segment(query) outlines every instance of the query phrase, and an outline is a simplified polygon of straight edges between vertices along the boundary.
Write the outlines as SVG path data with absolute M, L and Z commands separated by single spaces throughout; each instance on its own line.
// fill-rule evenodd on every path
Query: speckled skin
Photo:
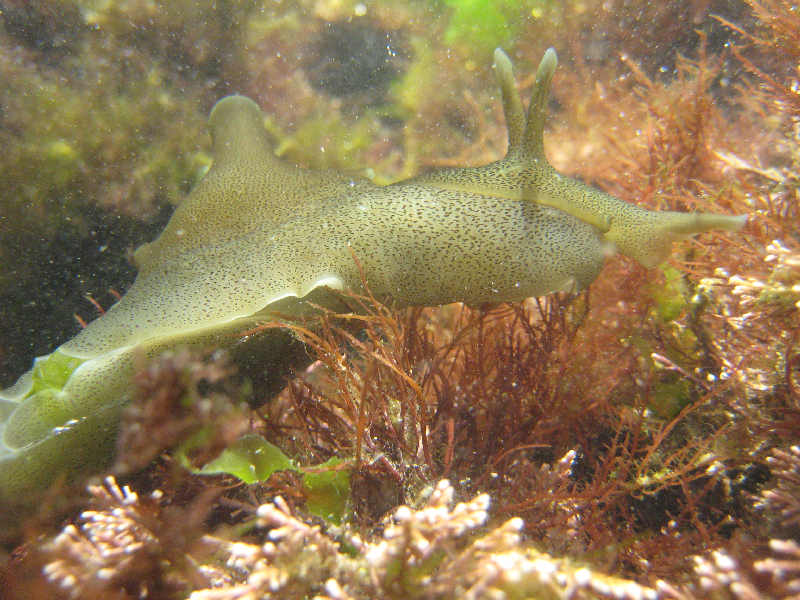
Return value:
M 338 307 L 339 299 L 331 290 L 361 290 L 362 274 L 373 293 L 402 305 L 435 305 L 458 301 L 474 304 L 509 301 L 587 286 L 598 274 L 606 257 L 618 249 L 648 265 L 659 261 L 674 238 L 713 227 L 739 228 L 742 218 L 649 212 L 558 174 L 544 158 L 542 134 L 548 91 L 557 60 L 550 49 L 541 62 L 528 116 L 524 114 L 507 57 L 499 50 L 494 57 L 509 130 L 509 152 L 503 160 L 478 168 L 444 169 L 386 187 L 335 173 L 309 171 L 275 158 L 259 108 L 249 99 L 235 95 L 218 101 L 210 116 L 215 162 L 207 175 L 178 208 L 159 238 L 141 247 L 134 256 L 140 273 L 130 290 L 107 313 L 38 364 L 45 369 L 65 357 L 82 361 L 62 386 L 45 390 L 32 386 L 30 372 L 13 387 L 0 393 L 0 500 L 13 503 L 29 492 L 45 486 L 59 473 L 100 465 L 109 454 L 119 413 L 129 396 L 129 379 L 138 356 L 148 357 L 179 345 L 231 344 L 238 333 L 279 314 L 290 317 L 308 313 L 307 300 Z

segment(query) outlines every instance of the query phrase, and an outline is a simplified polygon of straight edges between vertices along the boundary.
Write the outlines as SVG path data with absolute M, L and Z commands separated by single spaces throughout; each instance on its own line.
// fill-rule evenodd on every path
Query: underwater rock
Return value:
M 306 70 L 309 81 L 315 88 L 326 92 L 334 96 L 342 97 L 363 92 L 383 92 L 398 72 L 398 57 L 404 54 L 397 41 L 397 32 L 385 32 L 370 24 L 357 20 L 325 23 L 316 40 L 311 43 L 310 59 L 307 63 Z
M 342 311 L 345 306 L 337 290 L 362 292 L 365 282 L 374 295 L 402 305 L 435 305 L 461 301 L 470 304 L 515 301 L 556 291 L 583 289 L 597 277 L 607 256 L 618 251 L 649 267 L 665 259 L 674 240 L 711 229 L 738 230 L 746 218 L 699 213 L 655 212 L 634 206 L 556 172 L 545 159 L 543 148 L 545 109 L 557 57 L 551 48 L 541 61 L 527 117 L 514 81 L 510 60 L 500 49 L 495 54 L 495 68 L 502 92 L 510 145 L 505 159 L 481 167 L 442 169 L 385 187 L 330 171 L 309 171 L 275 157 L 259 106 L 242 95 L 220 99 L 209 116 L 215 162 L 205 177 L 181 204 L 158 239 L 139 248 L 134 256 L 139 272 L 134 284 L 117 304 L 50 355 L 37 359 L 32 370 L 0 395 L 0 500 L 10 503 L 29 501 L 28 494 L 44 487 L 60 473 L 95 469 L 109 460 L 119 416 L 130 395 L 130 377 L 136 361 L 178 346 L 233 345 L 242 333 L 268 321 L 298 321 L 315 312 L 314 304 Z M 284 338 L 276 337 L 267 363 L 284 353 Z
M 38 0 L 6 0 L 0 3 L 0 15 L 7 34 L 30 48 L 53 54 L 66 54 L 88 28 L 84 22 L 79 5 L 74 2 L 64 2 L 54 3 Z

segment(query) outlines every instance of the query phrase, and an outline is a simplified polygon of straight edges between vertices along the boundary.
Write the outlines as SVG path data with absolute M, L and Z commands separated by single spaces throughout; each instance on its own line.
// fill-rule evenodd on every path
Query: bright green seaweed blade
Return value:
M 204 475 L 230 474 L 249 484 L 266 481 L 274 472 L 285 470 L 291 470 L 302 474 L 306 498 L 306 508 L 312 514 L 338 524 L 343 517 L 350 497 L 350 473 L 343 460 L 338 458 L 332 458 L 322 464 L 306 469 L 301 469 L 278 447 L 256 434 L 248 434 L 236 441 L 216 458 L 199 469 L 193 469 L 183 453 L 179 457 L 180 461 L 193 472 Z
M 350 470 L 343 465 L 344 460 L 336 458 L 332 458 L 327 461 L 313 468 L 313 472 L 305 473 L 303 479 L 307 493 L 306 507 L 310 513 L 337 524 L 340 523 L 345 513 L 350 496 Z
M 288 457 L 276 446 L 258 435 L 248 434 L 239 439 L 226 449 L 215 459 L 205 465 L 195 472 L 206 475 L 219 474 L 230 474 L 249 484 L 267 480 L 273 473 L 283 470 L 296 470 L 293 461 Z

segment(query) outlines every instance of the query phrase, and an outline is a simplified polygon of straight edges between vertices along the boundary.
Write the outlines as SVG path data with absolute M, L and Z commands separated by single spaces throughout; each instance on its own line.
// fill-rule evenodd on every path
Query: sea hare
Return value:
M 209 172 L 177 209 L 158 239 L 139 248 L 134 257 L 139 273 L 135 283 L 116 305 L 51 354 L 37 359 L 33 368 L 0 395 L 0 500 L 16 504 L 60 475 L 99 466 L 110 456 L 120 412 L 129 397 L 135 356 L 150 356 L 179 345 L 232 344 L 237 333 L 274 318 L 298 318 L 309 311 L 309 303 L 338 306 L 339 295 L 331 290 L 361 290 L 365 280 L 372 293 L 401 305 L 436 305 L 458 301 L 474 304 L 514 301 L 555 291 L 582 289 L 596 278 L 606 258 L 616 250 L 650 267 L 665 258 L 674 240 L 713 228 L 738 230 L 745 218 L 699 213 L 654 212 L 639 208 L 556 172 L 544 158 L 542 133 L 551 79 L 556 66 L 556 53 L 550 48 L 541 60 L 527 117 L 515 85 L 510 60 L 500 49 L 495 54 L 495 70 L 501 87 L 509 140 L 507 157 L 483 167 L 438 170 L 385 187 L 334 172 L 306 170 L 275 157 L 258 105 L 243 96 L 229 96 L 217 102 L 210 115 L 214 162 Z M 275 343 L 272 352 L 281 353 L 281 343 Z

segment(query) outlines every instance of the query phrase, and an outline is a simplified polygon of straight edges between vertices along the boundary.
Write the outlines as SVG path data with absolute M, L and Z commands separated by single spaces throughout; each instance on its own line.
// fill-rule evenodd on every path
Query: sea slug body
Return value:
M 500 49 L 495 54 L 495 69 L 502 91 L 509 138 L 509 151 L 504 159 L 478 168 L 442 169 L 384 187 L 333 172 L 309 171 L 275 157 L 258 105 L 242 95 L 220 99 L 209 116 L 215 163 L 180 206 L 158 238 L 135 252 L 138 278 L 120 301 L 71 340 L 38 361 L 14 386 L 0 393 L 0 501 L 12 504 L 27 500 L 27 494 L 44 488 L 60 473 L 99 468 L 109 458 L 121 409 L 129 399 L 130 379 L 137 356 L 151 356 L 181 345 L 230 344 L 237 333 L 280 316 L 302 318 L 311 303 L 340 308 L 339 290 L 360 291 L 365 280 L 373 294 L 401 305 L 436 305 L 459 301 L 471 304 L 515 301 L 556 291 L 584 289 L 596 278 L 608 256 L 617 250 L 651 267 L 665 258 L 674 240 L 710 229 L 737 230 L 744 224 L 744 217 L 648 211 L 557 173 L 546 161 L 543 146 L 544 113 L 557 57 L 551 48 L 541 61 L 527 116 L 515 85 L 510 60 Z M 283 338 L 277 338 L 272 351 L 280 355 Z

